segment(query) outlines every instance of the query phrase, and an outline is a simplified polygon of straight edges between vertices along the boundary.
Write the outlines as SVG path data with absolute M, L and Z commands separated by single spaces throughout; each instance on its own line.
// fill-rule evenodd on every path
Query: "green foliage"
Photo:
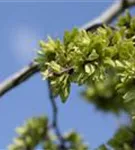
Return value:
M 44 141 L 48 128 L 48 119 L 45 117 L 36 117 L 29 119 L 23 127 L 20 127 L 16 129 L 16 130 L 19 135 L 20 136 L 14 139 L 14 144 L 10 145 L 8 149 L 11 150 L 25 150 L 30 149 L 30 150 L 34 149 L 37 145 L 38 144 L 43 141 Z
M 58 143 L 58 139 L 55 137 L 54 139 L 54 135 L 49 136 L 53 138 L 49 138 L 51 139 L 45 141 L 44 145 L 44 149 L 47 150 L 58 150 L 62 149 L 63 150 L 65 147 L 65 150 L 88 150 L 88 146 L 86 145 L 82 139 L 82 138 L 77 132 L 74 131 L 70 132 L 69 132 L 63 135 L 64 141 L 64 147 L 63 145 L 59 145 Z
M 65 150 L 88 150 L 88 147 L 84 142 L 80 135 L 76 132 L 75 131 L 69 132 L 63 135 L 64 145 L 66 147 L 63 147 L 60 142 L 59 139 L 56 134 L 52 132 L 52 130 L 51 126 L 49 127 L 48 123 L 48 119 L 45 117 L 35 117 L 33 118 L 28 120 L 25 125 L 16 129 L 16 130 L 19 135 L 18 137 L 14 139 L 14 144 L 11 145 L 7 148 L 10 150 L 32 150 L 36 148 L 38 146 L 42 147 L 43 150 L 62 150 L 65 148 Z
M 96 150 L 111 150 L 109 149 L 116 150 L 134 150 L 135 148 L 135 121 L 134 121 L 129 125 L 124 125 L 119 128 L 114 135 L 113 138 L 108 141 L 106 145 L 102 145 Z
M 79 85 L 86 84 L 88 88 L 86 91 L 86 97 L 96 104 L 97 101 L 97 107 L 99 108 L 101 103 L 107 102 L 103 109 L 108 112 L 110 107 L 107 103 L 112 102 L 113 106 L 110 111 L 116 112 L 120 112 L 118 111 L 125 108 L 125 102 L 130 102 L 135 100 L 135 89 L 134 85 L 135 65 L 135 61 L 134 32 L 134 22 L 135 18 L 133 18 L 127 13 L 126 17 L 121 17 L 118 23 L 118 27 L 117 31 L 106 26 L 100 27 L 94 32 L 87 32 L 83 30 L 74 29 L 70 32 L 66 31 L 64 35 L 63 42 L 59 40 L 53 40 L 49 37 L 48 42 L 40 41 L 40 47 L 41 49 L 38 53 L 38 57 L 36 61 L 39 63 L 41 69 L 41 73 L 44 79 L 48 78 L 51 82 L 52 89 L 55 96 L 59 95 L 64 103 L 69 95 L 70 91 L 70 87 L 71 83 L 76 83 Z M 111 80 L 112 76 L 115 76 L 115 82 Z
M 83 142 L 85 141 L 83 141 L 81 136 L 77 133 L 74 131 L 67 133 L 64 137 L 67 142 L 69 149 L 74 150 L 88 150 L 88 145 Z
M 36 60 L 39 64 L 43 80 L 48 79 L 50 80 L 52 90 L 54 96 L 60 96 L 63 102 L 65 102 L 69 96 L 70 92 L 71 83 L 76 83 L 79 85 L 85 85 L 86 88 L 83 94 L 87 101 L 94 104 L 97 109 L 107 112 L 112 112 L 117 114 L 123 111 L 131 115 L 135 118 L 135 66 L 135 18 L 131 17 L 129 13 L 127 13 L 126 16 L 122 16 L 117 24 L 117 29 L 113 29 L 105 25 L 99 28 L 93 32 L 88 32 L 88 33 L 84 30 L 73 29 L 71 32 L 66 31 L 63 38 L 63 41 L 58 40 L 54 40 L 49 37 L 47 42 L 43 41 L 40 41 L 40 49 L 38 52 L 38 56 Z M 78 133 L 73 131 L 69 133 L 62 136 L 65 148 L 63 148 L 61 144 L 60 139 L 56 133 L 52 133 L 52 126 L 50 126 L 46 117 L 41 117 L 37 118 L 33 118 L 28 121 L 25 126 L 17 129 L 19 136 L 14 140 L 14 144 L 9 147 L 10 150 L 22 150 L 33 149 L 38 145 L 42 146 L 46 150 L 58 150 L 62 149 L 71 150 L 88 150 L 88 146 L 84 142 Z M 135 122 L 133 121 L 131 125 L 121 127 L 116 133 L 112 139 L 106 144 L 101 146 L 96 150 L 135 150 Z
M 85 91 L 84 89 L 83 95 L 87 101 L 88 102 L 93 103 L 95 107 L 99 110 L 106 112 L 112 112 L 117 114 L 118 113 L 121 111 L 127 111 L 127 106 L 128 108 L 129 103 L 124 103 L 123 101 L 122 96 L 118 91 L 117 93 L 116 87 L 115 89 L 117 82 L 117 78 L 116 80 L 115 76 L 110 77 L 112 78 L 108 78 L 102 81 L 92 82 L 91 82 L 87 85 Z

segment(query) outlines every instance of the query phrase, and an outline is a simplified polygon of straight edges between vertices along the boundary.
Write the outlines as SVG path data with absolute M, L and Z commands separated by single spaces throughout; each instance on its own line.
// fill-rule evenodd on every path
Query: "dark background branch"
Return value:
M 55 96 L 54 98 L 51 88 L 51 85 L 49 80 L 46 82 L 48 82 L 48 86 L 49 98 L 52 108 L 52 126 L 58 139 L 60 142 L 60 150 L 66 149 L 65 145 L 64 144 L 65 142 L 63 137 L 60 131 L 60 129 L 58 125 L 58 110 L 57 105 L 55 100 Z

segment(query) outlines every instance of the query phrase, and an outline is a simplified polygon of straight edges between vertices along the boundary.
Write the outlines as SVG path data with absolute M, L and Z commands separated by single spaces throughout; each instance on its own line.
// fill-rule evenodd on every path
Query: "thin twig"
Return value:
M 100 25 L 106 23 L 108 24 L 109 23 L 119 15 L 127 8 L 131 7 L 135 5 L 135 0 L 124 0 L 122 1 L 118 1 L 115 3 L 100 16 L 94 20 L 81 27 L 80 29 L 85 29 L 86 31 L 93 30 L 93 28 L 97 27 L 97 25 Z M 39 69 L 37 64 L 35 63 L 31 63 L 31 64 L 23 68 L 23 69 L 16 73 L 12 76 L 1 83 L 0 84 L 0 97 L 2 96 L 9 91 L 15 87 L 19 85 L 28 79 L 36 73 L 39 72 Z
M 60 142 L 61 147 L 64 149 L 65 149 L 63 136 L 62 135 L 58 126 L 58 110 L 55 99 L 52 93 L 50 81 L 48 79 L 48 86 L 49 98 L 51 103 L 52 109 L 52 126 L 55 131 L 56 135 Z

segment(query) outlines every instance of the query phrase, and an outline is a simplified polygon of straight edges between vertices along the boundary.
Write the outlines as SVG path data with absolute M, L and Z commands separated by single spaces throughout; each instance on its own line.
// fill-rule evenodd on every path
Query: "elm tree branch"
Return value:
M 59 139 L 60 143 L 60 150 L 63 149 L 65 149 L 65 143 L 64 145 L 65 141 L 60 131 L 58 124 L 58 108 L 56 103 L 55 98 L 52 93 L 51 85 L 49 79 L 48 81 L 48 86 L 49 98 L 52 108 L 52 127 L 54 130 L 58 139 Z
M 98 25 L 99 23 L 99 25 L 104 23 L 107 24 L 111 23 L 114 19 L 118 17 L 125 9 L 130 8 L 135 5 L 135 0 L 119 0 L 117 1 L 111 6 L 106 10 L 98 17 L 91 21 L 81 27 L 81 29 L 86 29 L 84 30 L 88 31 L 92 29 Z
M 37 63 L 33 62 L 31 63 L 27 66 L 22 69 L 7 79 L 5 80 L 1 83 L 0 84 L 0 97 L 2 96 L 7 92 L 17 86 L 25 81 L 34 75 L 35 73 L 39 72 L 39 68 Z
M 135 0 L 121 0 L 123 1 L 118 1 L 115 3 L 98 17 L 94 20 L 91 21 L 85 25 L 80 28 L 81 29 L 85 29 L 86 31 L 90 31 L 95 29 L 100 26 L 104 23 L 108 24 L 109 23 L 119 15 L 127 8 L 129 8 L 135 5 Z M 0 84 L 0 97 L 1 97 L 6 93 L 15 87 L 19 85 L 31 77 L 36 73 L 39 72 L 39 68 L 37 63 L 33 62 L 27 66 L 25 67 L 21 70 L 17 72 L 12 76 L 7 79 L 6 79 L 1 83 Z

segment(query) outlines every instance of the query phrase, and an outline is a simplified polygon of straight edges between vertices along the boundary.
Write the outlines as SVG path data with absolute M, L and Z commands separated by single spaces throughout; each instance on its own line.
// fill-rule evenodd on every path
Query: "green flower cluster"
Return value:
M 118 24 L 118 30 L 114 34 L 117 32 L 122 31 L 122 39 L 118 40 L 121 44 L 122 45 L 118 46 L 120 44 L 113 45 L 113 47 L 117 48 L 117 60 L 112 59 L 112 65 L 115 61 L 114 68 L 112 67 L 110 72 L 108 73 L 106 78 L 104 80 L 96 81 L 90 81 L 87 85 L 85 90 L 83 93 L 84 96 L 88 102 L 93 103 L 96 108 L 103 111 L 108 112 L 119 113 L 122 111 L 124 111 L 133 115 L 135 114 L 134 108 L 135 106 L 135 84 L 134 76 L 135 72 L 134 49 L 134 43 L 135 35 L 134 37 L 135 29 L 135 20 L 134 16 L 133 19 L 128 12 L 125 16 L 120 17 Z M 133 44 L 128 44 L 131 42 Z
M 87 32 L 84 30 L 73 29 L 71 32 L 65 32 L 64 36 L 63 41 L 58 40 L 53 40 L 49 37 L 47 42 L 43 41 L 40 41 L 40 48 L 36 61 L 38 63 L 44 80 L 46 79 L 50 80 L 52 91 L 54 96 L 60 96 L 64 103 L 69 96 L 70 92 L 71 83 L 76 83 L 79 85 L 85 85 L 86 88 L 83 94 L 87 99 L 90 102 L 94 103 L 97 108 L 104 111 L 110 111 L 114 113 L 118 113 L 124 110 L 125 111 L 135 116 L 135 44 L 135 18 L 130 16 L 128 12 L 126 15 L 120 18 L 115 29 L 105 25 L 91 32 Z M 58 150 L 62 148 L 61 142 L 55 133 L 51 132 L 53 127 L 49 125 L 47 117 L 39 117 L 28 120 L 24 126 L 17 129 L 19 136 L 14 140 L 14 144 L 8 147 L 11 150 L 31 150 L 40 145 L 43 149 L 54 150 Z M 124 126 L 119 129 L 111 140 L 105 145 L 100 146 L 97 150 L 107 150 L 111 149 L 118 150 L 135 150 L 135 124 L 133 119 L 132 124 L 128 126 Z M 61 136 L 66 147 L 66 149 L 73 150 L 88 150 L 88 146 L 84 142 L 79 134 L 73 131 Z
M 109 79 L 113 76 L 117 77 L 117 82 L 115 85 L 115 89 L 119 95 L 121 95 L 124 100 L 130 101 L 135 99 L 134 89 L 135 67 L 135 38 L 134 34 L 135 30 L 135 18 L 132 18 L 127 12 L 127 16 L 121 17 L 118 23 L 118 28 L 115 30 L 109 27 L 104 25 L 104 27 L 99 27 L 96 31 L 92 32 L 87 32 L 84 30 L 73 29 L 71 32 L 65 32 L 64 37 L 62 42 L 59 40 L 53 40 L 49 37 L 48 42 L 40 41 L 40 48 L 41 48 L 38 52 L 38 56 L 36 60 L 39 64 L 43 78 L 44 79 L 49 79 L 51 83 L 53 93 L 55 96 L 59 95 L 64 103 L 69 95 L 70 91 L 70 87 L 71 83 L 76 83 L 79 85 L 86 84 L 88 85 L 92 83 L 96 84 L 99 82 Z

